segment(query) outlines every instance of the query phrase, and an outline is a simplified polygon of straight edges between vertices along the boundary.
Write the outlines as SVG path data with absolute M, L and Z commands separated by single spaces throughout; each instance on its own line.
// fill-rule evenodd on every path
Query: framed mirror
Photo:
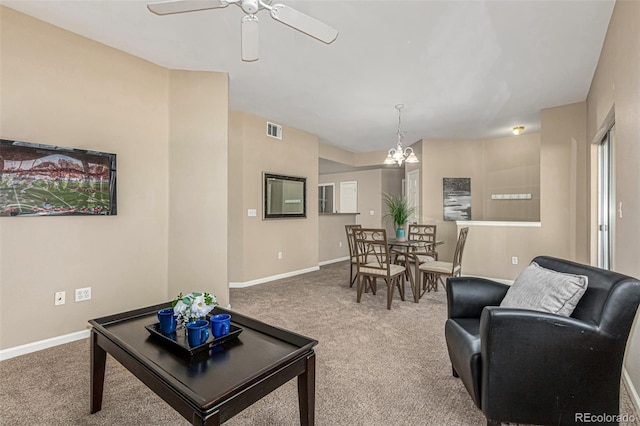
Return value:
M 283 175 L 263 172 L 263 219 L 284 218 L 306 218 L 306 178 Z

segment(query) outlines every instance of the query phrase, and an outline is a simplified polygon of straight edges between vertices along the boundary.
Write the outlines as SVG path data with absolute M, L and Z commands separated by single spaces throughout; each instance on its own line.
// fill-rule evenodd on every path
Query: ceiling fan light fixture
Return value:
M 518 135 L 520 135 L 524 132 L 525 128 L 524 126 L 520 125 L 521 126 L 516 126 L 512 128 L 512 133 L 517 136 Z
M 259 47 L 259 43 L 258 18 L 254 15 L 246 15 L 242 18 L 241 31 L 241 50 L 242 60 L 246 62 L 256 61 L 258 59 Z

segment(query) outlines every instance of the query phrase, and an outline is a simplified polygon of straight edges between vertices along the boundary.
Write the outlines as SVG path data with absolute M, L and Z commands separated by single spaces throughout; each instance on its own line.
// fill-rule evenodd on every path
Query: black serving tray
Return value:
M 166 334 L 161 331 L 159 322 L 156 323 L 145 326 L 145 327 L 152 335 L 157 337 L 168 345 L 190 355 L 194 355 L 210 349 L 227 341 L 238 338 L 239 335 L 244 329 L 233 324 L 230 325 L 229 333 L 223 336 L 215 338 L 209 329 L 210 335 L 206 342 L 198 346 L 192 347 L 189 345 L 185 327 L 177 328 L 175 332 L 168 334 Z

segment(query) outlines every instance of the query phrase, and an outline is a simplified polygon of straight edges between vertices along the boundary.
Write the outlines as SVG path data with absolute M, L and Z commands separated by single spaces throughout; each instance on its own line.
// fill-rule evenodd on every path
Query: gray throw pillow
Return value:
M 564 316 L 570 316 L 587 288 L 588 278 L 582 275 L 576 275 L 554 271 L 542 267 L 533 261 L 516 279 L 501 302 L 501 307 L 520 308 L 542 311 Z

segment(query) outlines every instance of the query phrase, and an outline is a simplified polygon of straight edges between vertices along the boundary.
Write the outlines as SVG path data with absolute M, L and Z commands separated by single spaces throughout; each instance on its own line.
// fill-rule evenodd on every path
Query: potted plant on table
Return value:
M 406 198 L 401 195 L 395 195 L 384 193 L 384 200 L 390 212 L 383 217 L 386 219 L 392 219 L 393 221 L 396 232 L 396 238 L 402 241 L 406 239 L 406 233 L 405 226 L 408 221 L 410 216 L 414 213 L 415 209 L 409 206 Z

